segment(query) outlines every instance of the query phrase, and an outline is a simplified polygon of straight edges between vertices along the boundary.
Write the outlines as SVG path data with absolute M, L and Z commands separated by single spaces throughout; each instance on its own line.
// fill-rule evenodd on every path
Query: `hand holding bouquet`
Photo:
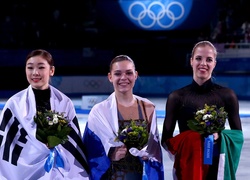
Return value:
M 225 124 L 227 117 L 228 114 L 225 110 L 224 112 L 224 107 L 222 107 L 218 109 L 216 106 L 216 105 L 209 106 L 206 104 L 205 103 L 204 109 L 198 110 L 195 115 L 194 118 L 194 119 L 188 121 L 188 127 L 192 130 L 199 132 L 201 134 L 207 135 L 222 131 L 224 128 L 225 130 Z
M 68 142 L 68 135 L 72 129 L 69 124 L 68 118 L 64 117 L 64 113 L 59 113 L 54 111 L 48 110 L 44 112 L 41 112 L 39 110 L 34 118 L 34 120 L 37 125 L 36 138 L 47 145 L 49 147 L 47 148 L 52 148 L 58 145 L 59 144 L 64 144 L 67 140 Z
M 188 127 L 192 130 L 196 131 L 201 134 L 205 136 L 204 141 L 204 153 L 203 158 L 204 164 L 208 164 L 211 165 L 213 161 L 213 148 L 214 140 L 213 133 L 217 133 L 225 129 L 225 123 L 227 118 L 228 112 L 224 111 L 224 107 L 222 107 L 218 109 L 215 105 L 209 106 L 205 103 L 204 109 L 198 110 L 195 115 L 193 119 L 188 121 Z
M 133 147 L 134 147 L 140 150 L 140 148 L 141 150 L 148 141 L 149 134 L 147 128 L 147 122 L 144 120 L 134 121 L 136 120 L 131 120 L 131 122 L 130 124 L 125 126 L 126 127 L 120 127 L 118 134 L 115 140 L 116 141 L 120 141 L 124 143 L 128 148 L 129 149 Z

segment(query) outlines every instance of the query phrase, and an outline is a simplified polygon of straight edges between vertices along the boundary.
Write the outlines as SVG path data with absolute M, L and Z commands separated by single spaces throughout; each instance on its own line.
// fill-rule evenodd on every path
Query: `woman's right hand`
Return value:
M 219 133 L 215 132 L 217 133 L 213 133 L 214 141 L 218 140 L 219 136 Z
M 116 146 L 115 150 L 112 155 L 112 159 L 110 160 L 114 161 L 118 161 L 125 157 L 127 153 L 127 149 L 126 145 L 121 145 L 123 146 L 117 147 Z

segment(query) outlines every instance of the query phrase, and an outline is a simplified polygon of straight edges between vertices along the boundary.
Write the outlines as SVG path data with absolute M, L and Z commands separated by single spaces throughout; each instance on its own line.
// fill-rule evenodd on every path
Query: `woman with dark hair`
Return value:
M 136 180 L 145 178 L 146 179 L 162 180 L 164 179 L 162 155 L 157 125 L 155 106 L 152 102 L 145 98 L 133 94 L 133 88 L 139 73 L 135 69 L 134 61 L 126 55 L 118 55 L 110 62 L 110 70 L 108 74 L 109 81 L 113 84 L 114 92 L 105 100 L 95 105 L 91 110 L 89 114 L 83 137 L 83 142 L 86 144 L 90 144 L 93 146 L 87 146 L 87 151 L 86 155 L 91 171 L 90 178 L 96 180 L 104 179 L 111 180 Z
M 82 142 L 80 130 L 74 106 L 71 100 L 64 94 L 49 84 L 50 78 L 55 72 L 54 62 L 51 54 L 45 50 L 41 49 L 31 51 L 27 56 L 25 69 L 27 81 L 31 84 L 25 89 L 17 93 L 8 99 L 1 113 L 0 120 L 0 179 L 9 179 L 13 180 L 28 179 L 43 179 L 50 180 L 55 179 L 59 180 L 64 179 L 89 179 L 88 174 L 89 169 L 85 159 L 84 150 L 84 146 Z M 52 127 L 56 127 L 55 131 L 52 131 Z

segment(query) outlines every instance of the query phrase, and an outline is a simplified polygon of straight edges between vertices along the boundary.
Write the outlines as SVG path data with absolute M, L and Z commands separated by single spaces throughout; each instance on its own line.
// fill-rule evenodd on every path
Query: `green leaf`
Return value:
M 48 142 L 48 146 L 49 148 L 54 147 L 60 144 L 61 143 L 61 139 L 55 136 L 48 136 L 47 138 Z

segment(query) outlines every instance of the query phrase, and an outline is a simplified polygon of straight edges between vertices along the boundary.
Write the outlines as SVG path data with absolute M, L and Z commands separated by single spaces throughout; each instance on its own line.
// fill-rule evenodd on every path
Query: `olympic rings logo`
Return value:
M 123 1 L 123 10 L 132 21 L 134 23 L 141 28 L 146 29 L 169 29 L 173 28 L 179 24 L 180 26 L 181 21 L 185 19 L 185 16 L 187 16 L 187 12 L 185 8 L 191 7 L 191 3 L 187 1 L 186 2 L 186 6 L 185 6 L 181 3 L 177 1 L 168 2 L 154 1 L 133 1 L 129 3 L 128 1 Z M 122 2 L 121 0 L 120 3 Z
M 92 80 L 85 80 L 84 82 L 84 86 L 89 88 L 93 88 L 96 89 L 100 87 L 102 83 L 100 80 L 96 80 L 90 79 Z
M 98 103 L 100 100 L 95 97 L 90 98 L 88 99 L 88 103 L 92 105 L 92 106 Z

